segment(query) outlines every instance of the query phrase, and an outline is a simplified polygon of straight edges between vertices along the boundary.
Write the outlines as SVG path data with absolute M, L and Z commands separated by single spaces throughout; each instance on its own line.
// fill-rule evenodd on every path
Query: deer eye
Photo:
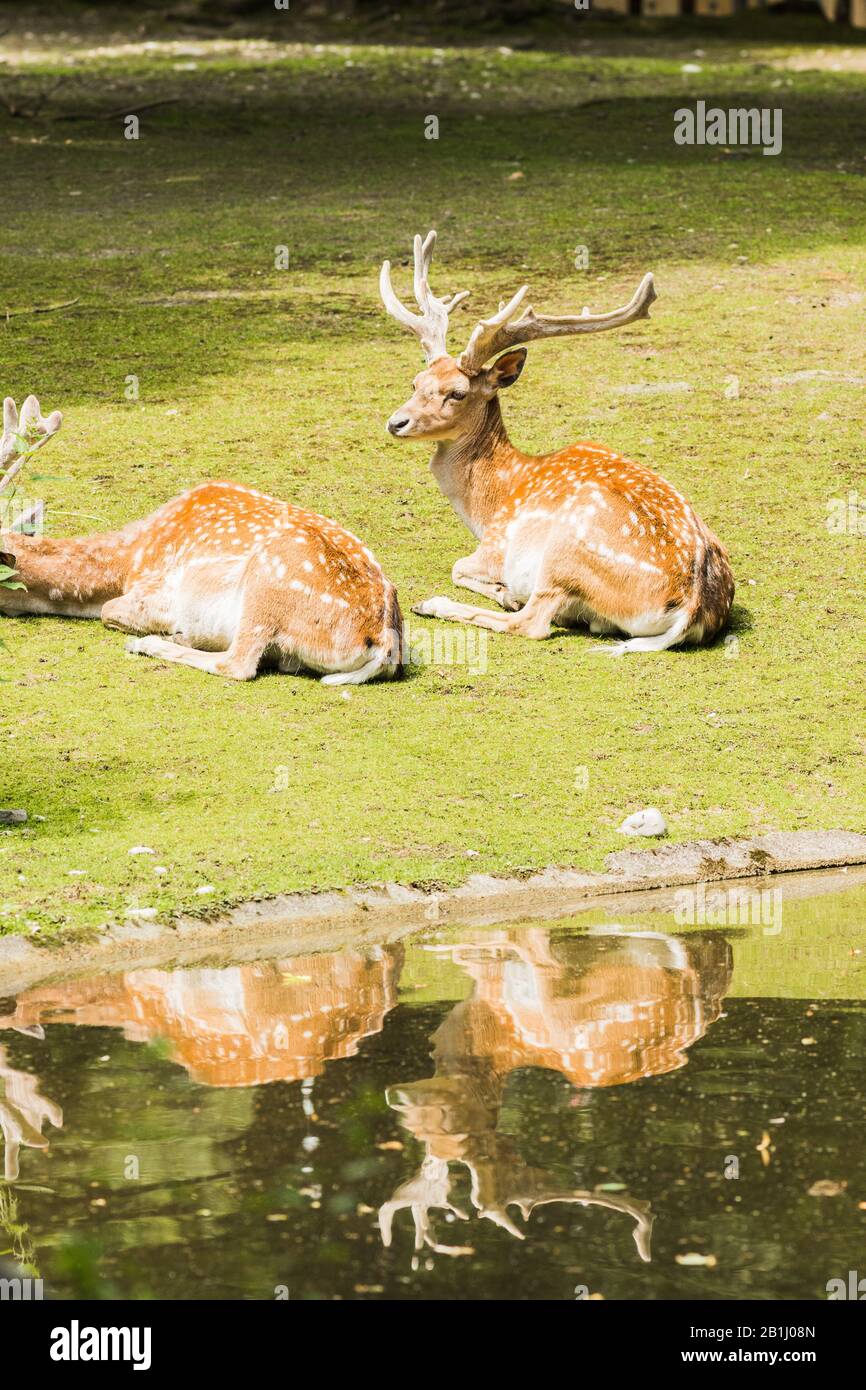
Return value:
M 460 402 L 459 401 L 465 400 L 467 392 L 455 391 L 448 392 L 445 398 L 446 402 L 452 400 Z

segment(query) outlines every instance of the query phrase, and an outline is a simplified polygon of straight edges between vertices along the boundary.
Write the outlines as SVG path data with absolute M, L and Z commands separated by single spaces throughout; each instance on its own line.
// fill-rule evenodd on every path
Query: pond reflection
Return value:
M 652 1219 L 648 1203 L 561 1186 L 547 1171 L 525 1164 L 512 1141 L 497 1132 L 503 1095 L 510 1074 L 521 1067 L 541 1067 L 558 1072 L 579 1088 L 617 1085 L 670 1071 L 686 1063 L 685 1051 L 717 1017 L 730 980 L 730 950 L 725 940 L 685 940 L 661 934 L 599 934 L 556 941 L 548 930 L 536 927 L 523 932 L 496 932 L 441 948 L 473 979 L 472 996 L 453 1008 L 433 1037 L 434 1077 L 390 1087 L 386 1099 L 425 1148 L 420 1174 L 401 1185 L 379 1212 L 383 1240 L 390 1246 L 394 1213 L 408 1206 L 414 1219 L 416 1252 L 426 1245 L 438 1253 L 464 1254 L 465 1248 L 444 1246 L 431 1236 L 430 1210 L 439 1207 L 466 1221 L 470 1216 L 451 1201 L 451 1163 L 464 1165 L 470 1177 L 470 1200 L 480 1218 L 490 1220 L 519 1239 L 525 1238 L 508 1209 L 516 1207 L 525 1223 L 536 1206 L 562 1202 L 602 1206 L 629 1215 L 635 1223 L 633 1234 L 641 1259 L 649 1262 Z
M 570 1297 L 572 1289 L 600 1287 L 605 1297 L 808 1297 L 857 1258 L 866 1200 L 862 1132 L 866 1038 L 859 922 L 834 937 L 810 914 L 771 942 L 756 932 L 554 925 L 435 931 L 394 944 L 172 970 L 144 969 L 41 986 L 0 1002 L 0 1102 L 6 1186 L 0 1185 L 0 1228 L 60 1295 L 269 1299 L 283 1286 L 295 1297 Z M 717 1261 L 726 1282 L 712 1285 Z
M 142 970 L 33 990 L 19 996 L 14 1013 L 0 1019 L 0 1027 L 42 1033 L 44 1023 L 118 1027 L 130 1042 L 166 1041 L 172 1060 L 185 1068 L 193 1080 L 205 1086 L 257 1086 L 279 1080 L 291 1081 L 318 1076 L 326 1061 L 353 1056 L 364 1038 L 380 1031 L 386 1013 L 394 1006 L 402 952 L 398 946 L 389 950 L 375 948 L 365 955 L 349 951 L 217 969 Z

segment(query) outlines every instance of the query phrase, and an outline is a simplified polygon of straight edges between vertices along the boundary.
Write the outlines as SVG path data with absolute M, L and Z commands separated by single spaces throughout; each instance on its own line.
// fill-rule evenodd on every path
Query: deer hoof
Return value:
M 151 655 L 156 654 L 153 649 L 152 644 L 153 639 L 146 637 L 141 637 L 137 638 L 129 638 L 124 645 L 126 653 L 135 654 Z
M 421 616 L 436 617 L 440 615 L 440 607 L 444 600 L 438 597 L 434 597 L 412 606 L 411 611 Z

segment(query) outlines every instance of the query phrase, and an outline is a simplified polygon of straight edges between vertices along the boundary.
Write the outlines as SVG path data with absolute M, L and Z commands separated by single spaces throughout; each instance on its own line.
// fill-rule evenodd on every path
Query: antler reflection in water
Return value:
M 452 1255 L 472 1254 L 470 1247 L 448 1246 L 436 1242 L 431 1236 L 430 1209 L 442 1209 L 465 1221 L 469 1219 L 469 1214 L 454 1204 L 450 1197 L 451 1176 L 447 1161 L 428 1153 L 425 1157 L 419 1174 L 398 1187 L 390 1201 L 383 1204 L 379 1210 L 379 1224 L 383 1242 L 386 1247 L 391 1246 L 393 1218 L 397 1211 L 407 1208 L 411 1210 L 415 1228 L 415 1251 L 420 1251 L 425 1244 L 437 1253 Z
M 21 1147 L 47 1149 L 49 1141 L 42 1134 L 42 1127 L 46 1120 L 56 1128 L 61 1128 L 63 1121 L 62 1109 L 54 1102 L 42 1096 L 38 1090 L 39 1078 L 15 1068 L 7 1061 L 6 1049 L 0 1046 L 0 1120 L 4 1141 L 4 1176 L 8 1183 L 19 1178 L 19 1157 Z

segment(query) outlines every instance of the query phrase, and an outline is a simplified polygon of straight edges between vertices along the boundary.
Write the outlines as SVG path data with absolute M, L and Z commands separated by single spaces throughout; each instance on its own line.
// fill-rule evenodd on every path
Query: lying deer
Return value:
M 367 546 L 332 520 L 277 500 L 245 485 L 214 481 L 192 488 L 145 518 L 115 531 L 62 540 L 0 531 L 0 550 L 26 588 L 0 591 L 0 612 L 7 614 L 48 614 L 101 619 L 109 627 L 144 636 L 128 642 L 126 649 L 240 680 L 252 679 L 262 664 L 293 674 L 305 669 L 323 674 L 324 685 L 358 684 L 400 672 L 403 622 L 395 591 Z M 0 453 L 9 474 L 23 443 L 14 402 L 6 399 Z M 31 396 L 27 423 L 31 434 L 47 439 L 61 427 L 59 411 L 45 421 Z
M 414 612 L 539 639 L 549 636 L 552 624 L 571 626 L 586 622 L 595 634 L 625 633 L 628 639 L 606 649 L 614 653 L 662 650 L 684 642 L 708 642 L 725 627 L 735 589 L 726 551 L 681 495 L 657 474 L 603 446 L 585 441 L 543 456 L 525 455 L 511 444 L 502 421 L 498 393 L 518 380 L 526 358 L 525 344 L 545 338 L 612 330 L 647 316 L 655 295 L 652 275 L 645 276 L 629 304 L 608 313 L 561 316 L 538 315 L 528 306 L 517 316 L 528 287 L 524 286 L 493 317 L 479 322 L 458 359 L 447 354 L 448 317 L 468 291 L 440 301 L 430 291 L 429 274 L 436 233 L 414 242 L 414 290 L 420 313 L 408 311 L 392 289 L 389 261 L 383 263 L 379 287 L 387 312 L 419 337 L 427 365 L 414 381 L 414 395 L 389 418 L 386 429 L 397 438 L 427 439 L 437 443 L 431 469 L 443 493 L 480 543 L 474 553 L 453 565 L 452 582 L 496 601 L 504 613 L 435 596 L 416 606 Z

